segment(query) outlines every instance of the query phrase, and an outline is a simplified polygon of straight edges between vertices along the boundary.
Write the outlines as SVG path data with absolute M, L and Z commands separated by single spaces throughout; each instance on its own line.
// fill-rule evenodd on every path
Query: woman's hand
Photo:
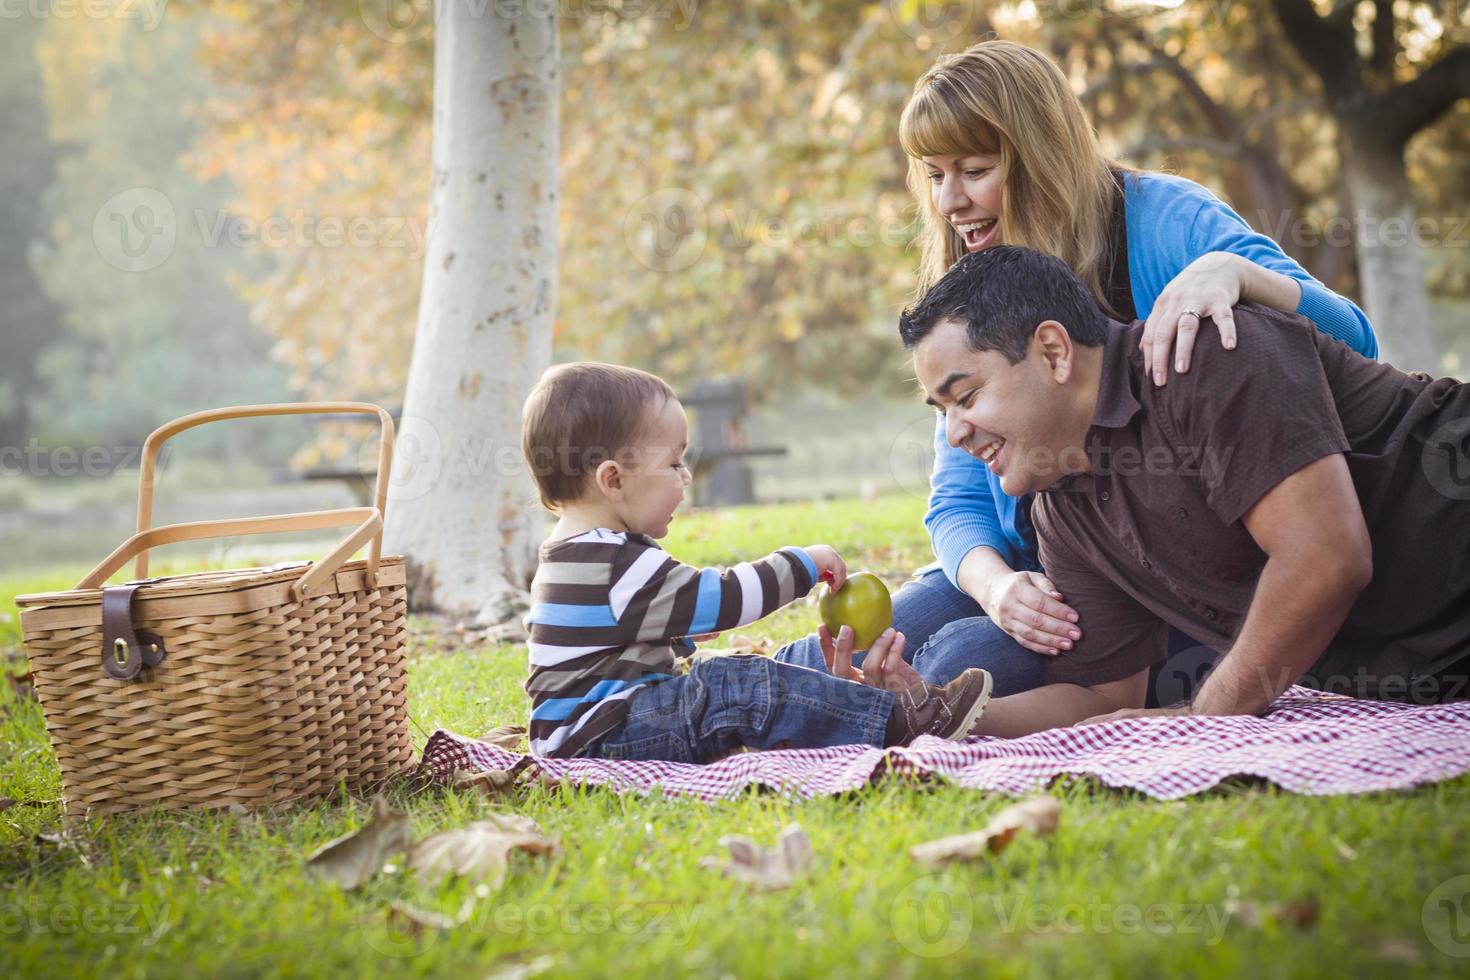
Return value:
M 1077 612 L 1063 602 L 1063 596 L 1046 576 L 1038 572 L 1022 571 L 999 576 L 991 580 L 985 602 L 981 603 L 989 617 L 1026 649 L 1045 655 L 1056 655 L 1062 650 L 1070 650 L 1075 642 L 1081 638 Z
M 1159 295 L 1146 321 L 1139 347 L 1143 351 L 1145 374 L 1151 374 L 1156 385 L 1161 386 L 1166 383 L 1172 349 L 1175 370 L 1182 374 L 1188 371 L 1200 323 L 1203 318 L 1213 318 L 1222 346 L 1227 350 L 1235 348 L 1236 336 L 1232 307 L 1243 299 L 1246 272 L 1240 264 L 1253 265 L 1247 260 L 1228 252 L 1209 252 L 1193 261 L 1172 280 Z

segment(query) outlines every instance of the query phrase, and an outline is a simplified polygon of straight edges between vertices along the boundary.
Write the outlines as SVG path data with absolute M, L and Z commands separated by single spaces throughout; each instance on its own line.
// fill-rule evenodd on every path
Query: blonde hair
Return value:
M 899 142 L 910 159 L 908 185 L 919 206 L 922 225 L 917 294 L 921 296 L 966 252 L 963 240 L 933 203 L 924 156 L 984 154 L 999 156 L 1002 179 L 999 242 L 1030 247 L 1060 258 L 1079 276 L 1105 311 L 1117 316 L 1106 296 L 1106 283 L 1111 271 L 1110 225 L 1115 185 L 1110 170 L 1117 167 L 1103 152 L 1093 129 L 1061 69 L 1043 53 L 1013 42 L 987 39 L 958 54 L 942 56 L 918 80 L 899 122 Z

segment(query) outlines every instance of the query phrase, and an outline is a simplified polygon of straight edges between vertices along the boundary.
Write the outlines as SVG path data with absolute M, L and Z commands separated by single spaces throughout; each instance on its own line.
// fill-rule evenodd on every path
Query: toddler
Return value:
M 525 687 L 531 699 L 530 744 L 535 756 L 658 759 L 702 763 L 739 748 L 818 747 L 858 743 L 882 746 L 908 743 L 923 733 L 956 740 L 966 736 L 990 699 L 991 675 L 973 667 L 942 688 L 918 681 L 902 691 L 887 690 L 758 655 L 732 655 L 696 660 L 684 674 L 676 671 L 676 660 L 693 652 L 695 640 L 753 622 L 808 593 L 824 575 L 839 589 L 847 576 L 842 558 L 829 546 L 788 547 L 727 570 L 691 567 L 673 559 L 659 547 L 689 484 L 687 419 L 674 391 L 658 377 L 635 369 L 596 363 L 575 363 L 551 368 L 531 392 L 523 412 L 523 450 L 544 504 L 560 518 L 541 550 L 528 614 L 530 674 Z

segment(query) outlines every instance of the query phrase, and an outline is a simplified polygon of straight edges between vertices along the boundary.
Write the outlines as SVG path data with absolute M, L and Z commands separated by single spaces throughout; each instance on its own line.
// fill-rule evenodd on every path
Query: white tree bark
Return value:
M 409 557 L 411 602 L 416 609 L 434 610 L 484 623 L 501 623 L 524 609 L 544 516 L 520 455 L 520 411 L 529 388 L 550 363 L 555 282 L 558 167 L 558 49 L 555 7 L 548 4 L 499 4 L 476 0 L 439 0 L 436 17 L 431 199 L 422 293 L 386 518 L 385 552 Z
M 1422 250 L 1415 227 L 1417 212 L 1402 161 L 1376 161 L 1368 154 L 1349 151 L 1343 155 L 1342 163 L 1355 213 L 1358 265 L 1364 309 L 1378 334 L 1381 359 L 1407 371 L 1438 373 L 1431 310 L 1425 285 Z

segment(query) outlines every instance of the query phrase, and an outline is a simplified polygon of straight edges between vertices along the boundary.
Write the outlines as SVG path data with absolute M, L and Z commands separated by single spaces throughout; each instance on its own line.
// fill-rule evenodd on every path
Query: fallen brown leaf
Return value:
M 946 837 L 915 846 L 910 851 L 910 856 L 921 863 L 932 866 L 955 860 L 970 860 L 987 853 L 998 853 L 1004 850 L 1021 831 L 1028 831 L 1038 836 L 1048 836 L 1056 830 L 1060 817 L 1060 805 L 1054 797 L 1040 796 L 1005 807 L 980 831 Z
M 485 980 L 526 980 L 550 969 L 556 962 L 555 958 L 549 955 L 542 955 L 527 962 L 509 964 L 499 970 L 488 975 Z
M 1306 900 L 1279 904 L 1274 911 L 1274 917 L 1279 921 L 1299 929 L 1305 929 L 1315 925 L 1320 916 L 1320 907 L 1315 900 Z
M 19 700 L 37 701 L 37 697 L 35 693 L 33 673 L 29 671 L 23 674 L 7 674 L 13 692 Z
M 729 648 L 734 651 L 745 653 L 753 653 L 767 655 L 772 652 L 772 645 L 770 639 L 760 638 L 754 638 L 741 634 L 737 634 L 730 641 Z
M 407 814 L 393 808 L 381 796 L 374 799 L 372 816 L 367 824 L 357 830 L 328 842 L 307 858 L 306 867 L 310 873 L 335 881 L 345 890 L 353 890 L 359 887 L 379 871 L 388 855 L 408 849 L 410 845 L 409 819 Z
M 521 753 L 525 751 L 525 743 L 527 732 L 526 726 L 514 725 L 498 726 L 481 736 L 478 740 L 509 751 Z
M 486 799 L 495 800 L 514 794 L 518 784 L 517 774 L 511 770 L 492 770 L 476 772 L 459 771 L 453 777 L 452 784 L 455 788 L 474 789 Z
M 1380 957 L 1389 960 L 1409 964 L 1418 964 L 1424 960 L 1424 952 L 1415 943 L 1407 939 L 1395 938 L 1388 938 L 1379 941 L 1374 948 L 1374 952 Z
M 510 814 L 492 814 L 465 827 L 440 832 L 413 844 L 406 863 L 426 881 L 456 875 L 497 888 L 502 883 L 511 851 L 516 850 L 539 856 L 554 854 L 559 850 L 558 841 L 544 837 L 535 822 L 526 817 Z
M 1261 929 L 1267 919 L 1299 929 L 1307 929 L 1314 925 L 1320 916 L 1320 907 L 1315 900 L 1260 903 L 1248 900 L 1232 900 L 1226 904 L 1226 910 L 1246 928 Z
M 391 903 L 386 916 L 389 925 L 417 939 L 426 929 L 434 929 L 443 931 L 453 929 L 468 921 L 474 903 L 467 898 L 455 916 L 419 909 L 397 901 Z
M 787 888 L 809 871 L 813 860 L 813 851 L 809 838 L 798 825 L 792 824 L 783 829 L 775 847 L 767 849 L 742 836 L 723 836 L 718 843 L 729 851 L 725 857 L 708 856 L 700 860 L 700 866 L 718 869 L 724 876 L 740 880 L 762 889 L 773 890 Z

